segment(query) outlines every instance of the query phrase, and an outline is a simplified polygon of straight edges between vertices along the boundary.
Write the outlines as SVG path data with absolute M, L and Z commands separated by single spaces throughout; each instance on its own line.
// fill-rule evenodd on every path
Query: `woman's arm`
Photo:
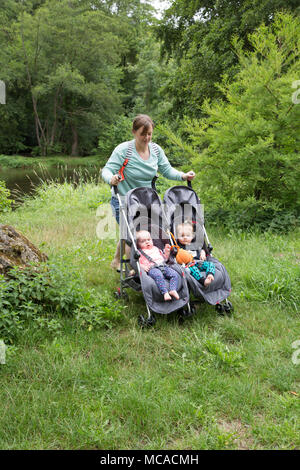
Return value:
M 172 167 L 165 154 L 163 150 L 160 146 L 157 145 L 158 149 L 159 149 L 158 164 L 158 171 L 165 177 L 172 180 L 182 180 L 182 176 L 185 174 L 183 172 L 179 171 Z
M 118 172 L 122 166 L 124 161 L 124 147 L 126 153 L 126 144 L 125 147 L 123 142 L 122 144 L 121 144 L 115 148 L 106 164 L 102 170 L 102 177 L 104 181 L 108 184 L 115 184 L 117 183 L 116 176 Z
M 191 180 L 195 177 L 195 173 L 192 171 L 187 172 L 189 173 L 184 173 L 181 171 L 179 171 L 172 167 L 165 154 L 163 150 L 160 146 L 157 146 L 159 150 L 158 165 L 158 169 L 161 174 L 165 177 L 172 180 Z

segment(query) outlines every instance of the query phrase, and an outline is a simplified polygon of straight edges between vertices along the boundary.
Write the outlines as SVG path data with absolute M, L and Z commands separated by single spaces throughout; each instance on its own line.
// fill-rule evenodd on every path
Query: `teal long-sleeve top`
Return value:
M 159 151 L 157 155 L 154 151 L 153 146 L 149 144 L 150 155 L 148 160 L 143 160 L 137 152 L 135 144 L 135 140 L 133 140 L 133 150 L 128 162 L 124 170 L 124 180 L 118 184 L 119 195 L 124 196 L 128 191 L 137 187 L 151 187 L 151 183 L 157 172 L 159 172 L 165 177 L 172 180 L 182 180 L 183 173 L 173 168 L 169 162 L 163 150 L 159 145 L 155 144 Z M 124 142 L 117 146 L 110 157 L 102 171 L 102 177 L 105 182 L 109 184 L 113 175 L 117 173 L 123 165 L 128 150 L 129 142 Z

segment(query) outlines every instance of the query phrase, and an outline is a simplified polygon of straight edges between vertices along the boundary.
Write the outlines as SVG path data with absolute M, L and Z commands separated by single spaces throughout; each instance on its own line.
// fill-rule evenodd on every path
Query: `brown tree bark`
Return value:
M 78 156 L 78 135 L 77 130 L 74 124 L 72 124 L 72 132 L 73 140 L 72 147 L 71 156 Z

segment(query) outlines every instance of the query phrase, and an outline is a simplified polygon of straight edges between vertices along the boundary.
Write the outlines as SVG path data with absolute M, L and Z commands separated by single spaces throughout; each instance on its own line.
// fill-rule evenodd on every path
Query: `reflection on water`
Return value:
M 37 186 L 38 186 L 44 182 L 54 181 L 60 183 L 66 182 L 71 182 L 76 185 L 79 182 L 85 182 L 92 181 L 99 182 L 100 177 L 99 168 L 95 166 L 89 167 L 77 167 L 69 165 L 69 166 L 52 167 L 48 169 L 41 167 L 35 170 L 18 168 L 16 169 L 8 169 L 0 171 L 0 179 L 6 182 L 6 186 L 11 192 L 11 198 L 17 201 L 22 201 L 25 195 L 33 194 Z

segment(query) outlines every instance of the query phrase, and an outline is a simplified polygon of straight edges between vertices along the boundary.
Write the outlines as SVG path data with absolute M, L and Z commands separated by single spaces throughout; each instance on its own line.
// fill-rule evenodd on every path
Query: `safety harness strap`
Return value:
M 118 172 L 119 176 L 119 181 L 123 181 L 125 179 L 124 174 L 124 170 L 129 161 L 130 157 L 132 156 L 133 150 L 133 141 L 130 141 L 128 147 L 124 161 L 122 166 Z M 153 143 L 151 143 L 151 146 L 157 158 L 158 158 L 159 154 L 159 150 L 157 144 Z
M 142 250 L 140 248 L 139 251 L 149 262 L 154 263 L 154 264 L 153 268 L 157 268 L 161 270 L 163 272 L 164 270 L 165 265 L 166 267 L 166 263 L 160 263 L 159 265 L 153 261 L 153 259 Z

